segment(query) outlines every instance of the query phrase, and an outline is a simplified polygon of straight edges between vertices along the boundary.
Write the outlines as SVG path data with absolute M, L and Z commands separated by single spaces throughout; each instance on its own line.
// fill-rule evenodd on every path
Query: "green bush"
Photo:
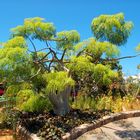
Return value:
M 94 111 L 103 110 L 109 110 L 113 112 L 120 112 L 125 110 L 123 109 L 127 110 L 131 110 L 132 108 L 137 109 L 139 109 L 140 105 L 139 107 L 139 102 L 136 103 L 136 98 L 135 98 L 131 95 L 129 94 L 127 95 L 122 98 L 120 97 L 122 96 L 116 96 L 118 97 L 114 98 L 113 97 L 109 95 L 105 95 L 101 97 L 94 98 L 89 96 L 81 95 L 77 96 L 75 101 L 72 104 L 72 108 L 76 109 L 85 110 L 89 109 Z
M 27 101 L 28 102 L 24 102 L 22 106 L 22 110 L 30 112 L 42 112 L 47 109 L 50 110 L 51 106 L 50 102 L 48 102 L 50 101 L 44 98 L 39 95 L 34 95 L 30 97 Z
M 16 105 L 19 109 L 23 111 L 34 112 L 41 112 L 47 109 L 48 110 L 50 110 L 52 107 L 50 102 L 47 97 L 43 97 L 39 94 L 35 93 L 31 90 L 27 89 L 28 90 L 22 90 L 17 94 L 16 101 Z
M 97 101 L 95 99 L 88 96 L 78 96 L 74 102 L 72 103 L 72 107 L 76 109 L 84 110 L 89 109 L 97 110 Z

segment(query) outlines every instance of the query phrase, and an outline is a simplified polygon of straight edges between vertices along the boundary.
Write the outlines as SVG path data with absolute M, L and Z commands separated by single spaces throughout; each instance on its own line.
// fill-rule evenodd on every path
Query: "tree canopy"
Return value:
M 23 103 L 22 109 L 31 110 L 33 106 L 28 106 L 29 104 L 33 104 L 41 98 L 45 103 L 44 98 L 50 100 L 54 108 L 56 114 L 64 115 L 70 110 L 68 100 L 70 93 L 76 91 L 76 87 L 83 92 L 94 96 L 95 92 L 99 94 L 108 89 L 113 82 L 118 82 L 121 76 L 121 67 L 117 58 L 119 55 L 119 49 L 117 46 L 123 45 L 127 40 L 130 34 L 131 30 L 133 26 L 131 22 L 126 22 L 122 13 L 114 15 L 102 15 L 92 20 L 91 28 L 95 36 L 80 42 L 80 34 L 75 30 L 57 32 L 56 28 L 53 23 L 47 22 L 42 18 L 38 17 L 25 19 L 23 25 L 17 26 L 11 30 L 11 37 L 6 43 L 1 43 L 0 54 L 0 69 L 1 81 L 7 81 L 8 83 L 7 93 L 15 93 L 16 91 L 16 96 L 22 97 L 22 93 L 24 97 L 26 97 L 24 101 L 18 101 Z M 36 44 L 36 41 L 41 42 L 39 48 Z M 39 106 L 43 107 L 41 101 Z M 35 110 L 38 110 L 37 106 Z M 96 86 L 96 91 L 94 90 Z
M 133 26 L 132 22 L 126 22 L 124 19 L 124 14 L 122 13 L 117 13 L 119 14 L 111 15 L 102 15 L 98 17 L 93 19 L 91 26 L 91 28 L 93 32 L 96 39 L 102 41 L 108 41 L 119 46 L 124 44 L 126 43 L 129 36 L 132 28 Z

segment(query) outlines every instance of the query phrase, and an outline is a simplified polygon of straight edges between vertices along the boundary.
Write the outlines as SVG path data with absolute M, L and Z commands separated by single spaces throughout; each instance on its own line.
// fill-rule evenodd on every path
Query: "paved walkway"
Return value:
M 84 134 L 77 139 L 75 140 L 140 140 L 140 117 L 134 117 L 136 118 L 131 118 L 124 120 L 113 122 L 103 126 L 102 127 L 88 132 Z

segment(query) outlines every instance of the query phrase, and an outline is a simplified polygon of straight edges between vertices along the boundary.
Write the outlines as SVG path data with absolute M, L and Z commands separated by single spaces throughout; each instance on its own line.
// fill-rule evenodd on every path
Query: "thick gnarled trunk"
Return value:
M 66 89 L 59 93 L 51 93 L 49 94 L 49 98 L 53 106 L 53 109 L 55 114 L 63 116 L 64 115 L 70 111 L 69 100 L 70 93 L 71 91 L 71 87 L 66 87 L 68 88 L 64 88 Z

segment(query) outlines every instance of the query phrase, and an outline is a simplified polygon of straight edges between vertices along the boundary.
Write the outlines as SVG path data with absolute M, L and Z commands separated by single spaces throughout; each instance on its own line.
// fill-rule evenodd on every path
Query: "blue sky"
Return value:
M 58 31 L 75 29 L 79 32 L 81 36 L 81 40 L 86 39 L 92 36 L 91 30 L 90 29 L 90 25 L 93 18 L 98 16 L 102 14 L 113 14 L 117 13 L 122 12 L 125 14 L 125 19 L 134 23 L 134 27 L 126 45 L 120 47 L 121 51 L 121 56 L 134 55 L 136 54 L 135 49 L 135 48 L 140 42 L 140 13 L 139 15 L 140 1 L 138 0 L 1 0 L 0 5 L 1 9 L 0 16 L 1 21 L 0 22 L 0 42 L 4 42 L 5 41 L 9 38 L 10 32 L 10 28 L 12 28 L 23 23 L 24 18 L 34 17 L 38 16 L 46 19 L 46 21 L 53 22 L 55 25 Z M 127 76 L 128 75 L 136 74 L 139 72 L 136 67 L 140 62 L 140 57 L 139 57 L 131 59 L 121 60 L 121 64 L 123 65 L 123 70 Z

